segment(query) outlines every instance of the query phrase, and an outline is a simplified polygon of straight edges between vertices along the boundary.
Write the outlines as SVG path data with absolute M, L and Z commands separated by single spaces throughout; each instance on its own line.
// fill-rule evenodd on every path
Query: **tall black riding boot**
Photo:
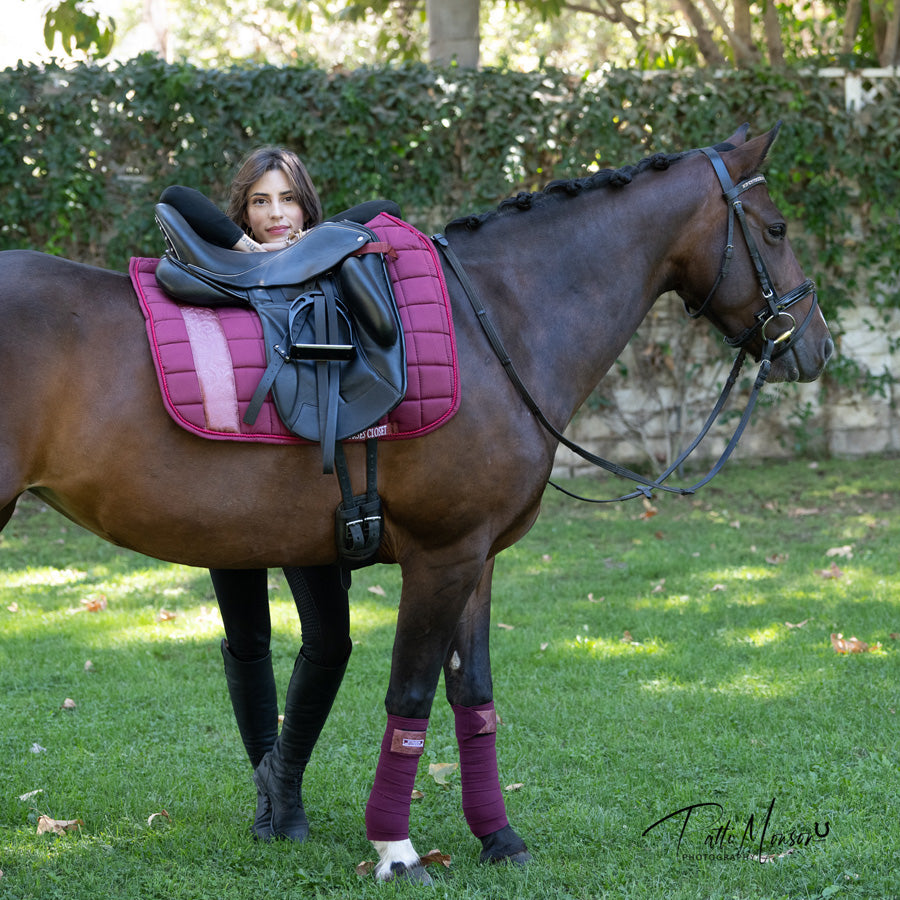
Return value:
M 328 668 L 311 663 L 301 652 L 297 658 L 286 696 L 283 726 L 272 750 L 262 760 L 253 775 L 258 791 L 260 804 L 265 802 L 271 810 L 271 825 L 273 836 L 301 842 L 308 836 L 309 828 L 302 801 L 302 778 L 313 749 L 330 711 L 347 667 L 347 661 L 338 667 Z
M 277 693 L 270 653 L 259 660 L 247 662 L 236 659 L 223 639 L 221 647 L 228 689 L 240 735 L 254 771 L 274 745 L 278 734 L 278 716 Z M 251 830 L 255 837 L 265 839 L 272 837 L 271 812 L 267 803 L 258 798 L 255 820 Z

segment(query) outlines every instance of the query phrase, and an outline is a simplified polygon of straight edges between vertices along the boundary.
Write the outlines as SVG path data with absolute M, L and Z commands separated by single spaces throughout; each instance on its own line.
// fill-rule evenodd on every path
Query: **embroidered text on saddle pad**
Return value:
M 270 396 L 252 427 L 241 420 L 267 364 L 260 323 L 255 312 L 241 307 L 198 307 L 176 303 L 158 287 L 154 275 L 157 259 L 133 258 L 130 273 L 144 316 L 164 403 L 171 417 L 189 432 L 212 439 L 277 443 L 303 443 L 282 424 Z M 461 397 L 449 299 L 435 248 L 426 235 L 390 215 L 381 214 L 367 225 L 395 249 L 397 258 L 385 257 L 404 330 L 408 365 L 408 388 L 404 400 L 387 416 L 359 437 L 402 439 L 421 436 L 439 427 L 456 413 Z

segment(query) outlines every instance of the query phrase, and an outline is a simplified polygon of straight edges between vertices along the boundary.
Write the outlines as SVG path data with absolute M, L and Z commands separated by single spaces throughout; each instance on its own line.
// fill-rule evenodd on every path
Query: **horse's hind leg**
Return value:
M 499 781 L 496 748 L 497 719 L 494 706 L 489 650 L 490 606 L 493 563 L 493 558 L 486 565 L 476 589 L 470 597 L 459 623 L 444 664 L 446 692 L 454 713 L 457 741 L 459 745 L 463 811 L 472 833 L 482 841 L 481 862 L 525 864 L 531 857 L 523 841 L 509 825 Z

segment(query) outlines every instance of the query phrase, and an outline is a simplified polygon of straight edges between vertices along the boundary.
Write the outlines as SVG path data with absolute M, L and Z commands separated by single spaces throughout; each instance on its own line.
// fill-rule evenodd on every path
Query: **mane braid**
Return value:
M 484 213 L 459 217 L 448 223 L 447 228 L 462 227 L 468 230 L 475 230 L 482 226 L 485 222 L 513 211 L 526 211 L 545 202 L 550 198 L 564 198 L 576 196 L 586 191 L 607 187 L 622 187 L 630 183 L 635 176 L 649 169 L 661 171 L 683 158 L 688 153 L 666 154 L 659 153 L 642 160 L 635 165 L 614 169 L 603 169 L 587 177 L 550 181 L 541 192 L 523 192 L 501 201 L 495 209 Z

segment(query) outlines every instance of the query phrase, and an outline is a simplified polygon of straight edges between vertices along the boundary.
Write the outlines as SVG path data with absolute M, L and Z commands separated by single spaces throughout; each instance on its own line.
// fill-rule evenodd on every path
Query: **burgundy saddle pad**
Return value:
M 253 425 L 246 425 L 242 418 L 267 365 L 261 325 L 255 311 L 239 307 L 198 307 L 177 303 L 157 285 L 154 274 L 158 259 L 132 258 L 129 270 L 145 318 L 147 331 L 165 408 L 176 422 L 190 432 L 211 439 L 276 443 L 305 443 L 287 430 L 278 416 L 270 396 Z M 383 213 L 367 225 L 396 252 L 385 256 L 404 330 L 408 367 L 407 395 L 393 411 L 363 433 L 358 438 L 406 439 L 424 435 L 451 419 L 460 403 L 460 385 L 450 306 L 445 282 L 433 242 L 409 224 Z

